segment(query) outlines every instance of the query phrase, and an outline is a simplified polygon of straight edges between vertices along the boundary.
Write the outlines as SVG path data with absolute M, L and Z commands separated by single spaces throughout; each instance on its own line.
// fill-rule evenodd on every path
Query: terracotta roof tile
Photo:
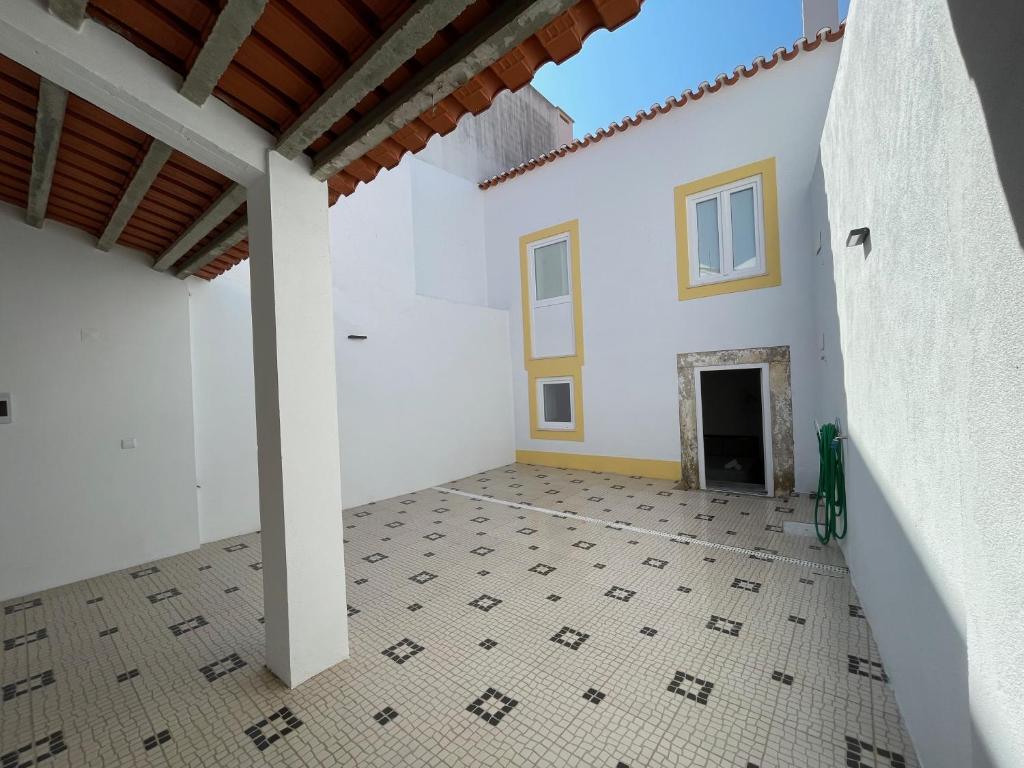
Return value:
M 632 117 L 628 116 L 606 128 L 548 152 L 481 182 L 478 187 L 485 190 L 529 171 L 599 142 L 604 138 L 615 135 L 693 101 L 698 101 L 706 94 L 716 93 L 724 87 L 734 85 L 742 78 L 751 78 L 760 71 L 772 69 L 783 61 L 791 61 L 802 51 L 814 51 L 824 42 L 832 43 L 842 39 L 847 23 L 843 22 L 837 31 L 822 29 L 814 39 L 809 41 L 804 38 L 798 39 L 790 49 L 778 48 L 769 60 L 759 57 L 748 67 L 740 66 L 730 75 L 720 74 L 712 85 L 706 82 L 701 83 L 696 90 L 688 90 L 678 97 L 671 97 L 663 104 L 655 104 L 647 110 L 642 110 Z

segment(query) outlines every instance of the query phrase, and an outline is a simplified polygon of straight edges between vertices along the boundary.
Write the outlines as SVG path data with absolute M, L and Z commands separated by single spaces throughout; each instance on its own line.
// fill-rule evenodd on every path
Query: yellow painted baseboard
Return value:
M 675 461 L 630 458 L 544 451 L 516 450 L 516 462 L 551 467 L 613 473 L 631 476 L 639 476 L 656 479 L 677 480 L 681 479 L 681 462 Z

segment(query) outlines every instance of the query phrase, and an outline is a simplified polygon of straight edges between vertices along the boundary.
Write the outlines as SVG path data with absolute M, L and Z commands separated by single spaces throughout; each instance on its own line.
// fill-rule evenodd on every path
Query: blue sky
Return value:
M 738 65 L 751 63 L 759 54 L 767 57 L 779 46 L 789 46 L 802 35 L 801 0 L 646 0 L 638 17 L 613 33 L 602 30 L 589 37 L 580 53 L 561 65 L 548 64 L 538 72 L 532 84 L 575 119 L 575 135 L 579 137 L 698 85 L 703 80 L 711 81 L 720 72 L 732 72 Z M 840 19 L 846 18 L 850 0 L 840 0 Z

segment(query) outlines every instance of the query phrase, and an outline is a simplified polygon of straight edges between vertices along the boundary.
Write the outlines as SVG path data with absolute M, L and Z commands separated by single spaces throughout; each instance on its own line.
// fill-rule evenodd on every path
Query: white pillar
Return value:
M 327 185 L 311 177 L 305 156 L 291 162 L 269 150 L 266 175 L 248 189 L 250 267 L 267 666 L 290 688 L 348 657 L 347 616 L 344 573 L 331 264 L 329 246 Z
M 837 30 L 839 26 L 839 15 L 838 0 L 802 0 L 803 35 L 808 40 L 814 39 L 820 30 L 827 27 L 833 30 Z

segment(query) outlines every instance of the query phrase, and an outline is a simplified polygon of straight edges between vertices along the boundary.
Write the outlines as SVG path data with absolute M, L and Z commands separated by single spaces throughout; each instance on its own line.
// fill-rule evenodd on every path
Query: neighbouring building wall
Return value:
M 416 157 L 420 160 L 440 167 L 476 183 L 572 141 L 572 120 L 564 112 L 553 105 L 530 84 L 515 92 L 504 91 L 496 95 L 491 106 L 480 115 L 466 116 L 449 135 L 434 137 Z
M 13 423 L 0 425 L 0 601 L 196 548 L 199 544 L 187 293 L 184 283 L 150 269 L 146 256 L 116 247 L 110 254 L 97 250 L 88 235 L 49 220 L 41 231 L 25 224 L 22 211 L 0 204 L 0 391 L 11 392 Z M 135 439 L 135 449 L 121 449 L 125 439 Z
M 820 417 L 845 416 L 849 531 L 843 548 L 920 760 L 925 767 L 1020 766 L 1024 748 L 1024 593 L 1024 529 L 1019 525 L 1024 459 L 1020 433 L 1024 418 L 1024 248 L 1024 153 L 1019 140 L 1024 111 L 1019 35 L 1024 13 L 1018 4 L 996 3 L 984 8 L 956 0 L 854 2 L 821 150 L 822 174 L 819 183 L 828 200 L 816 223 L 832 241 L 818 269 L 820 327 L 825 336 Z M 871 227 L 870 248 L 845 248 L 846 232 L 861 225 Z
M 475 238 L 469 236 L 482 194 L 472 184 L 409 156 L 395 170 L 387 171 L 330 209 L 341 447 L 342 501 L 347 507 L 416 490 L 514 461 L 507 312 L 463 303 L 482 298 L 484 289 L 482 227 Z M 191 279 L 199 496 L 204 541 L 259 528 L 248 269 L 245 262 L 208 284 Z M 463 253 L 476 255 L 463 263 L 464 270 L 447 273 L 443 264 L 433 273 L 438 292 L 449 291 L 454 301 L 417 296 L 421 250 L 430 253 L 429 262 L 446 259 L 444 234 L 461 228 L 461 234 L 451 239 Z M 414 200 L 431 207 L 428 222 L 414 212 Z M 366 340 L 348 339 L 349 335 L 366 335 Z
M 489 303 L 510 310 L 516 413 L 516 446 L 521 450 L 681 462 L 677 353 L 788 345 L 791 351 L 793 423 L 796 457 L 796 489 L 815 488 L 817 461 L 812 423 L 816 402 L 816 348 L 812 291 L 814 245 L 809 240 L 806 199 L 841 43 L 822 44 L 819 48 L 727 87 L 485 191 Z M 677 253 L 673 190 L 676 186 L 771 157 L 776 159 L 782 279 L 781 286 L 680 301 L 677 288 Z M 582 384 L 585 441 L 532 439 L 530 435 L 527 374 L 524 364 L 519 242 L 521 236 L 577 219 L 579 223 L 584 360 Z

